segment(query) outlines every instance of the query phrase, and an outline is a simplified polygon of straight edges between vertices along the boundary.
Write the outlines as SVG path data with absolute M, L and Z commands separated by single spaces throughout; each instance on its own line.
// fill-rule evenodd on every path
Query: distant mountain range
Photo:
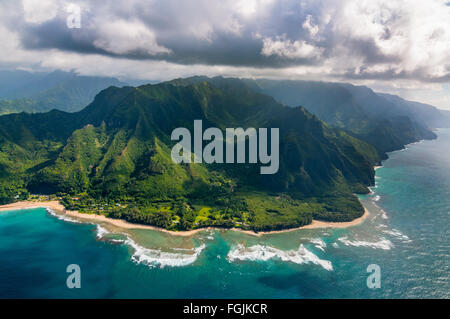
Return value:
M 151 85 L 118 88 L 113 86 L 101 91 L 86 108 L 72 114 L 58 110 L 34 114 L 21 113 L 0 116 L 0 202 L 5 203 L 27 197 L 28 192 L 58 194 L 66 207 L 87 212 L 102 211 L 111 217 L 178 230 L 208 226 L 233 227 L 256 230 L 270 230 L 296 227 L 310 223 L 312 218 L 333 221 L 348 221 L 362 215 L 363 208 L 353 193 L 368 193 L 367 187 L 374 184 L 374 166 L 391 150 L 402 148 L 405 144 L 425 138 L 436 138 L 430 128 L 440 123 L 435 108 L 414 103 L 410 108 L 407 101 L 392 96 L 377 94 L 367 88 L 341 84 L 295 81 L 252 80 L 247 79 L 192 77 Z M 173 129 L 179 127 L 193 128 L 193 120 L 202 119 L 205 128 L 276 127 L 280 129 L 280 170 L 274 175 L 259 175 L 259 164 L 176 164 L 171 161 L 170 151 L 175 142 L 169 138 Z
M 351 135 L 367 142 L 375 147 L 378 151 L 380 158 L 385 159 L 387 152 L 403 148 L 407 144 L 422 139 L 432 139 L 437 136 L 431 130 L 440 127 L 450 127 L 450 119 L 449 112 L 442 111 L 430 105 L 407 101 L 397 96 L 377 93 L 364 86 L 356 86 L 344 83 L 334 83 L 307 81 L 271 80 L 261 80 L 243 79 L 242 82 L 258 92 L 272 96 L 281 103 L 294 107 L 300 105 L 330 125 L 344 130 Z M 227 80 L 219 76 L 208 80 L 216 84 Z M 192 77 L 188 81 L 204 81 L 205 77 Z
M 25 71 L 0 71 L 0 115 L 11 113 L 26 112 L 30 113 L 45 112 L 55 109 L 71 112 L 79 111 L 89 103 L 90 103 L 98 92 L 110 86 L 124 86 L 125 84 L 114 78 L 105 77 L 83 76 L 78 75 L 72 72 L 67 72 L 57 71 L 49 73 L 41 72 L 33 73 Z
M 355 86 L 350 84 L 303 81 L 294 81 L 248 80 L 248 82 L 261 92 L 272 96 L 281 102 L 292 106 L 301 105 L 317 116 L 331 125 L 344 129 L 354 136 L 359 138 L 375 146 L 383 159 L 387 156 L 383 153 L 403 148 L 407 144 L 422 139 L 431 139 L 436 137 L 431 130 L 442 127 L 450 127 L 450 113 L 422 103 L 408 101 L 394 95 L 377 93 L 365 86 Z

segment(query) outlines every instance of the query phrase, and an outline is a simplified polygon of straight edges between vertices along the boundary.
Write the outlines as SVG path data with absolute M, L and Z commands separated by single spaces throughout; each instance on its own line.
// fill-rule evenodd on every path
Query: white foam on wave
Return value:
M 119 239 L 109 238 L 108 241 L 115 243 L 122 243 L 131 247 L 134 251 L 134 252 L 131 258 L 133 262 L 146 264 L 150 267 L 158 267 L 162 268 L 166 266 L 176 267 L 177 266 L 185 266 L 194 263 L 200 254 L 202 250 L 206 247 L 205 244 L 193 249 L 175 248 L 171 250 L 180 251 L 184 253 L 165 252 L 159 249 L 152 249 L 146 248 L 138 244 L 127 235 L 126 234 L 127 239 Z M 66 222 L 79 223 L 92 224 L 96 225 L 96 239 L 102 239 L 106 235 L 110 233 L 109 231 L 100 225 L 95 223 L 83 222 L 57 213 L 51 209 L 47 208 L 48 213 L 57 218 Z
M 108 239 L 109 242 L 116 243 L 125 243 L 125 240 L 121 239 L 117 239 L 112 238 Z
M 373 199 L 376 203 L 378 201 L 382 198 L 381 197 L 380 195 L 376 195 Z
M 412 242 L 412 241 L 408 236 L 404 234 L 400 231 L 397 229 L 394 228 L 390 230 L 386 229 L 387 230 L 382 230 L 382 232 L 396 238 L 397 239 L 403 242 Z
M 378 208 L 381 213 L 381 218 L 386 220 L 387 219 L 389 218 L 386 212 L 386 211 L 381 208 L 380 207 L 380 206 L 376 204 L 376 202 L 375 200 L 373 204 Z
M 228 252 L 227 259 L 230 263 L 237 260 L 244 261 L 248 260 L 253 261 L 266 261 L 272 259 L 299 264 L 306 264 L 310 263 L 322 266 L 325 270 L 332 271 L 333 267 L 330 261 L 321 259 L 307 249 L 301 244 L 298 250 L 292 250 L 284 251 L 270 246 L 262 245 L 254 245 L 246 248 L 243 244 L 239 244 Z
M 193 249 L 176 249 L 186 251 L 186 253 L 165 252 L 159 249 L 154 249 L 146 248 L 138 244 L 133 240 L 129 237 L 123 242 L 132 248 L 134 252 L 131 258 L 134 262 L 138 263 L 142 263 L 152 268 L 154 267 L 158 267 L 162 268 L 166 266 L 173 267 L 182 266 L 186 266 L 191 264 L 195 262 L 202 251 L 205 247 L 205 244 Z M 187 254 L 187 251 L 192 252 Z
M 203 232 L 205 232 L 204 236 L 199 236 L 198 239 L 203 240 L 213 240 L 215 239 L 214 235 L 214 231 L 212 230 L 206 230 Z
M 100 225 L 98 224 L 96 224 L 97 228 L 96 230 L 97 232 L 96 238 L 98 239 L 102 239 L 106 234 L 110 233 L 110 232 Z
M 325 251 L 326 244 L 323 240 L 319 238 L 315 238 L 310 241 L 313 245 L 314 243 L 314 247 L 323 251 Z
M 50 208 L 46 208 L 46 211 L 51 215 L 55 217 L 60 220 L 67 221 L 65 222 L 78 223 L 82 223 L 81 221 L 68 217 L 68 216 L 56 213 L 55 211 Z
M 379 241 L 373 242 L 354 240 L 349 240 L 347 236 L 337 239 L 346 246 L 365 247 L 377 249 L 389 250 L 394 247 L 394 246 L 391 241 L 383 237 L 381 237 Z
M 60 220 L 62 220 L 66 222 L 76 223 L 80 223 L 96 225 L 96 229 L 97 235 L 96 233 L 96 238 L 99 239 L 103 238 L 105 235 L 109 233 L 110 232 L 99 224 L 96 224 L 88 222 L 83 222 L 79 220 L 69 217 L 66 215 L 59 214 L 50 208 L 46 208 L 47 212 L 51 215 L 55 217 Z

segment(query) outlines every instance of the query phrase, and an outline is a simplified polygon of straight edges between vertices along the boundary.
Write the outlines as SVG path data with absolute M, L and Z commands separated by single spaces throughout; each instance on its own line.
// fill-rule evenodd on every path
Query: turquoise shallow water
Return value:
M 449 298 L 450 241 L 448 228 L 450 215 L 450 130 L 440 130 L 438 139 L 409 145 L 406 150 L 394 152 L 377 172 L 377 183 L 373 194 L 360 197 L 372 213 L 363 224 L 347 229 L 330 229 L 304 230 L 255 238 L 242 233 L 227 231 L 204 231 L 192 238 L 176 237 L 155 231 L 141 230 L 120 234 L 105 225 L 82 224 L 59 219 L 43 209 L 0 212 L 0 297 L 7 298 L 294 298 Z M 66 285 L 66 266 L 77 263 L 81 269 L 81 289 L 69 289 Z M 366 286 L 367 273 L 366 269 L 369 264 L 378 264 L 381 270 L 381 288 L 373 290 Z

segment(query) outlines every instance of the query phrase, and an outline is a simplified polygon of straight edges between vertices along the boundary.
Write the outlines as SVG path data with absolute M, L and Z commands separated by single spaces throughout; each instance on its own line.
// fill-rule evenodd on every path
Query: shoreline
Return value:
M 311 224 L 305 225 L 300 227 L 280 230 L 256 232 L 249 230 L 245 230 L 237 228 L 232 228 L 228 229 L 215 227 L 200 228 L 187 231 L 172 231 L 149 225 L 137 224 L 131 223 L 121 219 L 117 219 L 109 218 L 103 215 L 95 214 L 87 214 L 74 211 L 66 210 L 62 204 L 55 200 L 56 201 L 44 201 L 40 202 L 28 201 L 22 201 L 0 206 L 0 212 L 4 211 L 30 209 L 37 208 L 50 208 L 58 213 L 86 221 L 101 222 L 109 224 L 119 228 L 128 229 L 144 229 L 158 231 L 170 234 L 170 235 L 187 237 L 192 236 L 202 231 L 209 230 L 229 230 L 241 232 L 250 235 L 258 237 L 265 235 L 284 233 L 305 229 L 332 228 L 345 228 L 355 226 L 360 224 L 369 216 L 370 212 L 364 206 L 364 214 L 361 216 L 349 222 L 328 222 L 316 220 L 313 220 Z

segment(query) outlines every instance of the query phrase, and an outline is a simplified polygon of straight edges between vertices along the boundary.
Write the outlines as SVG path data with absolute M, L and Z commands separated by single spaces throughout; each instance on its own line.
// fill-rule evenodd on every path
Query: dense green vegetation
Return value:
M 175 230 L 186 230 L 205 226 L 232 227 L 261 231 L 296 227 L 310 223 L 312 218 L 333 221 L 348 221 L 362 215 L 364 210 L 353 192 L 367 192 L 367 186 L 374 183 L 373 165 L 379 160 L 377 149 L 341 130 L 329 126 L 301 107 L 291 108 L 280 104 L 270 97 L 256 92 L 238 81 L 230 80 L 218 85 L 202 81 L 195 83 L 178 80 L 168 83 L 121 88 L 111 87 L 99 93 L 91 104 L 77 114 L 54 111 L 38 114 L 13 114 L 0 116 L 0 203 L 7 203 L 27 196 L 27 192 L 54 194 L 60 197 L 66 208 L 88 213 L 103 213 L 114 218 L 122 218 L 131 222 L 148 224 Z M 170 152 L 174 142 L 170 140 L 171 131 L 178 126 L 192 129 L 194 119 L 202 119 L 204 127 L 217 127 L 223 130 L 227 127 L 280 127 L 280 170 L 274 175 L 260 175 L 259 164 L 176 164 L 171 161 Z
M 6 114 L 13 113 L 23 112 L 32 113 L 40 111 L 39 107 L 37 107 L 37 102 L 33 100 L 29 99 L 16 99 L 14 100 L 0 100 L 0 115 Z
M 448 127 L 450 123 L 445 113 L 432 106 L 404 100 L 396 96 L 376 93 L 364 86 L 354 86 L 350 84 L 306 81 L 293 81 L 261 80 L 245 79 L 241 80 L 218 77 L 213 78 L 197 77 L 172 81 L 177 84 L 188 83 L 194 83 L 206 80 L 220 87 L 229 85 L 231 81 L 239 82 L 258 92 L 269 95 L 282 103 L 294 107 L 301 105 L 322 120 L 334 127 L 344 130 L 349 134 L 374 146 L 377 150 L 379 159 L 386 159 L 386 152 L 401 149 L 407 144 L 423 139 L 432 139 L 437 137 L 431 130 L 436 127 Z

